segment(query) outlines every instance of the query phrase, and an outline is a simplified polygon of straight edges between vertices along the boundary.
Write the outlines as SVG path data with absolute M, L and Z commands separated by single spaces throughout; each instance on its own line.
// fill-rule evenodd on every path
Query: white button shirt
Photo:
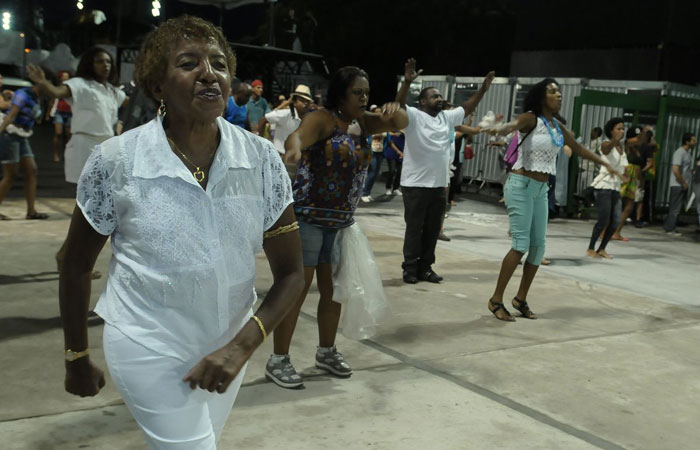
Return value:
M 218 118 L 221 140 L 210 169 L 206 192 L 195 180 L 190 170 L 171 150 L 159 118 L 98 145 L 86 164 L 78 184 L 77 203 L 89 223 L 101 234 L 110 236 L 113 253 L 106 285 L 95 310 L 107 322 L 135 341 L 161 354 L 186 361 L 203 356 L 230 341 L 252 313 L 251 308 L 256 299 L 254 287 L 255 273 L 254 255 L 262 249 L 263 231 L 272 227 L 292 200 L 290 181 L 280 157 L 271 143 Z
M 126 98 L 126 94 L 121 90 L 108 83 L 103 84 L 93 80 L 85 79 L 81 77 L 75 77 L 63 82 L 70 88 L 71 96 L 66 99 L 72 109 L 71 132 L 86 134 L 94 136 L 106 136 L 110 137 L 114 135 L 113 130 L 118 118 L 118 109 Z

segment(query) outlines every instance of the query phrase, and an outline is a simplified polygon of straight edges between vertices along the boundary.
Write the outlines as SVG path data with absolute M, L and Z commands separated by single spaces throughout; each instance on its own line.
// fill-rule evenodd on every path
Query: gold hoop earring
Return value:
M 161 120 L 165 117 L 167 113 L 165 103 L 163 99 L 160 100 L 160 105 L 158 108 L 157 113 Z

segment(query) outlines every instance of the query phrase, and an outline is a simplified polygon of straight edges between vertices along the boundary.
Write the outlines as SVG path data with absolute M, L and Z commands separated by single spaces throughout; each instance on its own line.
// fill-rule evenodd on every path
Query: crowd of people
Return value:
M 56 257 L 60 274 L 59 299 L 65 339 L 66 391 L 79 396 L 95 396 L 105 384 L 103 371 L 90 360 L 87 327 L 91 280 L 101 275 L 93 269 L 98 255 L 109 238 L 113 254 L 105 286 L 94 311 L 105 320 L 103 341 L 107 369 L 151 448 L 214 448 L 235 400 L 250 356 L 270 333 L 275 345 L 265 367 L 265 377 L 283 388 L 298 388 L 305 382 L 292 363 L 289 351 L 298 317 L 314 277 L 320 294 L 317 315 L 319 341 L 314 358 L 315 366 L 343 379 L 352 375 L 352 367 L 335 345 L 342 305 L 334 300 L 333 259 L 341 233 L 354 225 L 357 204 L 374 202 L 371 192 L 386 159 L 385 196 L 402 198 L 405 224 L 402 277 L 406 284 L 444 281 L 435 270 L 437 239 L 450 240 L 442 231 L 447 207 L 454 206 L 470 138 L 479 132 L 492 135 L 489 148 L 500 153 L 504 162 L 504 199 L 512 245 L 502 261 L 494 292 L 485 307 L 500 321 L 514 321 L 503 300 L 506 287 L 524 257 L 523 276 L 511 304 L 525 319 L 536 319 L 527 298 L 539 266 L 544 263 L 547 224 L 551 214 L 550 197 L 558 156 L 566 150 L 600 166 L 592 182 L 599 214 L 586 253 L 593 258 L 613 258 L 606 250 L 610 240 L 624 240 L 620 230 L 631 213 L 641 225 L 656 146 L 651 129 L 627 129 L 622 118 L 612 118 L 596 134 L 588 150 L 576 140 L 559 114 L 563 98 L 557 81 L 548 77 L 532 87 L 525 98 L 524 112 L 509 122 L 502 116 L 474 127 L 473 115 L 496 75 L 489 72 L 474 95 L 460 105 L 450 105 L 435 86 L 421 89 L 415 107 L 407 104 L 411 83 L 421 75 L 413 58 L 405 62 L 403 82 L 393 102 L 370 106 L 369 74 L 357 67 L 342 67 L 331 76 L 324 104 L 320 106 L 308 86 L 300 84 L 271 108 L 261 80 L 235 80 L 237 60 L 220 29 L 199 18 L 185 16 L 167 20 L 147 36 L 139 54 L 130 96 L 117 86 L 116 67 L 110 53 L 97 46 L 84 53 L 74 76 L 62 72 L 52 84 L 39 66 L 26 68 L 32 87 L 2 94 L 0 204 L 21 167 L 24 172 L 28 220 L 48 217 L 35 209 L 36 165 L 29 141 L 33 127 L 43 116 L 54 123 L 53 161 L 64 161 L 66 181 L 76 184 L 76 202 L 68 234 Z M 688 152 L 698 143 L 694 134 L 687 132 L 673 156 L 670 210 L 663 228 L 673 235 L 685 195 L 692 187 L 700 198 L 700 176 Z M 264 250 L 274 279 L 256 310 L 254 255 Z M 51 99 L 47 113 L 41 111 L 41 97 Z

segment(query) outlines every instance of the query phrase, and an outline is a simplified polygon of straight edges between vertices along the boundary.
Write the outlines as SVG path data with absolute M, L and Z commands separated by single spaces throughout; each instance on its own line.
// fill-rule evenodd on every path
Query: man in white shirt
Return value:
M 275 125 L 275 130 L 273 138 L 273 142 L 278 152 L 282 155 L 285 153 L 284 143 L 288 136 L 298 128 L 302 119 L 310 109 L 313 102 L 310 89 L 307 85 L 300 84 L 290 96 L 290 100 L 286 101 L 279 108 L 265 114 L 259 121 L 257 127 L 258 130 L 264 130 L 267 122 Z
M 452 129 L 462 124 L 465 116 L 473 112 L 485 93 L 489 89 L 495 73 L 491 72 L 485 77 L 481 89 L 461 106 L 448 111 L 443 111 L 443 98 L 438 89 L 431 87 L 423 88 L 419 96 L 419 108 L 405 106 L 410 85 L 422 71 L 415 72 L 415 59 L 409 59 L 405 66 L 405 79 L 395 98 L 407 111 L 409 118 L 409 125 L 404 131 L 406 138 L 401 184 L 405 210 L 406 229 L 403 248 L 404 260 L 402 265 L 404 282 L 414 284 L 420 281 L 439 282 L 443 279 L 433 271 L 431 266 L 435 261 L 435 249 L 446 204 L 446 188 L 449 182 L 447 168 L 450 162 L 449 158 L 451 146 L 450 137 Z

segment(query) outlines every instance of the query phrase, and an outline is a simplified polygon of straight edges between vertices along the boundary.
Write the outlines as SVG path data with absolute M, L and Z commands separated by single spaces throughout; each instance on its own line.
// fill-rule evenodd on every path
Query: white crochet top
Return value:
M 557 156 L 562 148 L 553 143 L 549 132 L 543 120 L 537 116 L 537 123 L 535 129 L 527 136 L 520 146 L 517 160 L 512 170 L 523 169 L 530 171 L 547 173 L 555 175 Z

